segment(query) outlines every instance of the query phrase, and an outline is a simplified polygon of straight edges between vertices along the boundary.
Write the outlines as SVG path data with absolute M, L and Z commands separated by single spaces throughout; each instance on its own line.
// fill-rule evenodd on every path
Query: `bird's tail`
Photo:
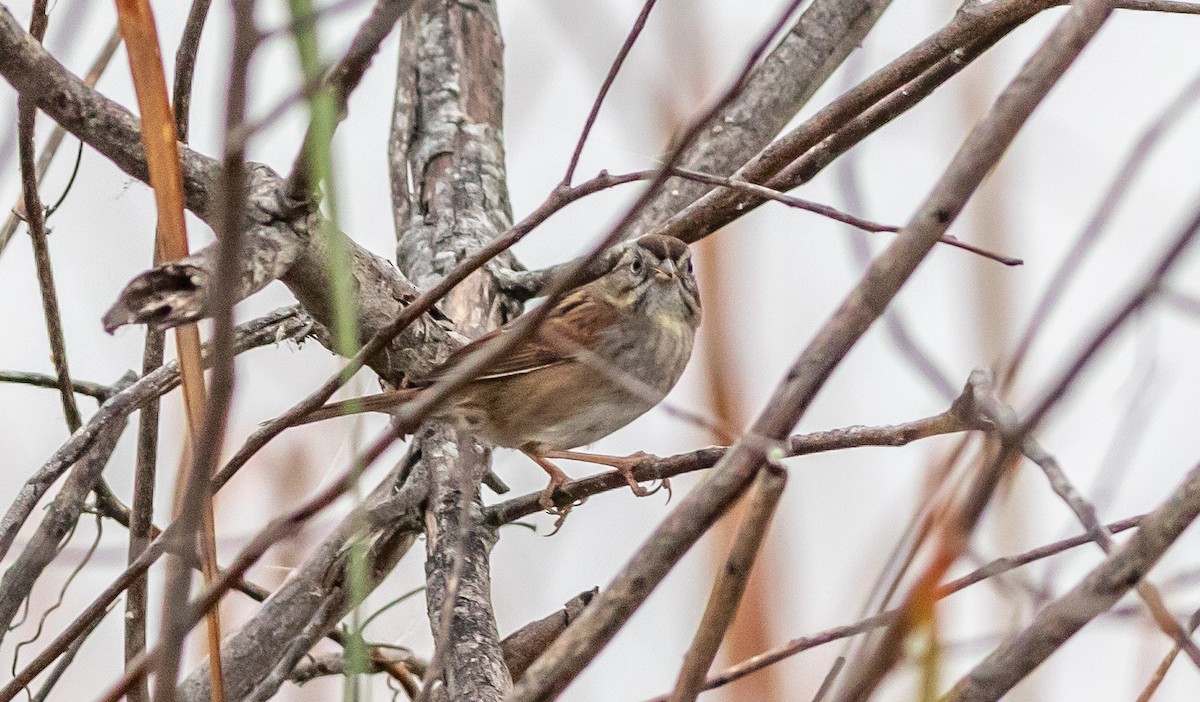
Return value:
M 297 425 L 315 422 L 341 416 L 366 412 L 378 412 L 389 413 L 404 403 L 414 398 L 421 388 L 406 388 L 353 399 L 327 404 L 313 411 L 300 420 Z

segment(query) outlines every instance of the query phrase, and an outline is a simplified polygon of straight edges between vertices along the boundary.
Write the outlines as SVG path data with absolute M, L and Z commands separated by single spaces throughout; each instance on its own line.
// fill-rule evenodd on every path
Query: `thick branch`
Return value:
M 20 93 L 29 95 L 45 113 L 132 176 L 145 182 L 148 178 L 138 121 L 123 107 L 95 91 L 61 65 L 22 29 L 6 8 L 0 7 L 0 72 Z M 241 299 L 280 278 L 318 322 L 329 327 L 333 319 L 325 262 L 327 257 L 315 234 L 322 221 L 314 215 L 289 216 L 282 200 L 284 180 L 262 164 L 248 164 L 247 224 L 237 298 Z M 165 268 L 148 271 L 133 280 L 105 320 L 110 327 L 133 322 L 174 325 L 204 317 L 208 304 L 205 287 L 215 269 L 215 247 L 210 247 Z M 351 271 L 357 294 L 357 327 L 364 340 L 396 316 L 404 302 L 417 292 L 393 267 L 336 231 L 337 245 L 353 252 Z M 435 355 L 415 350 L 430 343 L 441 344 L 445 353 L 454 345 L 442 327 L 426 316 L 370 363 L 383 378 L 399 383 L 407 372 L 421 373 L 432 369 Z M 215 223 L 219 162 L 181 145 L 181 164 L 188 208 L 205 220 Z
M 495 4 L 486 1 L 469 5 L 439 0 L 421 0 L 405 24 L 397 78 L 395 127 L 410 130 L 404 135 L 392 134 L 391 176 L 394 184 L 398 266 L 423 290 L 434 286 L 462 261 L 510 228 L 512 219 L 506 181 L 503 141 L 503 49 Z M 435 647 L 420 699 L 427 701 L 436 690 L 454 700 L 501 700 L 512 684 L 502 653 L 492 606 L 489 555 L 495 539 L 494 528 L 484 522 L 478 493 L 490 459 L 470 436 L 441 426 L 416 442 L 431 480 L 425 519 L 427 527 L 426 598 Z M 520 313 L 521 304 L 502 292 L 491 274 L 480 269 L 444 296 L 441 307 L 465 336 L 476 337 Z M 506 251 L 495 260 L 507 269 L 515 266 L 515 259 Z
M 728 176 L 769 143 L 865 37 L 889 4 L 891 0 L 814 0 L 752 75 L 738 99 L 710 119 L 704 134 L 684 155 L 680 167 Z M 674 180 L 647 208 L 630 231 L 631 237 L 646 233 L 710 189 L 705 184 L 684 180 Z

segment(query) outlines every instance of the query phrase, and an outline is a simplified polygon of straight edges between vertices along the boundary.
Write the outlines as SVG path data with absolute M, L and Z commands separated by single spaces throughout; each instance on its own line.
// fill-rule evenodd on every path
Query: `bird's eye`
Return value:
M 689 258 L 687 263 L 687 267 L 686 268 L 688 273 L 692 273 L 693 271 L 693 264 L 691 259 Z
M 640 274 L 643 268 L 643 264 L 640 258 L 635 258 L 630 264 L 630 269 L 632 273 L 636 274 Z

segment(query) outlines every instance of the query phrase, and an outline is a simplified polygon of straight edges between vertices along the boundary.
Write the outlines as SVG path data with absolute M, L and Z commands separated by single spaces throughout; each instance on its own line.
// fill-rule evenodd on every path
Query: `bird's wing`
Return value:
M 593 347 L 599 333 L 613 324 L 620 314 L 614 305 L 591 290 L 579 289 L 567 295 L 555 305 L 537 331 L 490 365 L 485 373 L 479 379 L 495 379 L 522 374 L 574 360 L 576 349 Z M 470 354 L 498 336 L 511 333 L 522 317 L 476 339 L 455 351 L 447 361 L 426 383 L 436 381 L 458 365 Z

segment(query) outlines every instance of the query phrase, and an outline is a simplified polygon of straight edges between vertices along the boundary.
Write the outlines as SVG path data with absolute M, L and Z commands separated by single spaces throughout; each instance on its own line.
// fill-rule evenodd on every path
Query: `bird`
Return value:
M 678 238 L 651 234 L 625 242 L 614 253 L 605 274 L 571 291 L 555 303 L 540 326 L 471 381 L 449 395 L 430 416 L 451 423 L 492 444 L 522 451 L 549 475 L 550 481 L 539 497 L 539 504 L 562 520 L 568 510 L 555 507 L 553 492 L 569 478 L 551 459 L 579 460 L 611 466 L 621 472 L 636 495 L 652 494 L 640 486 L 631 472 L 646 454 L 617 457 L 571 451 L 594 442 L 622 428 L 657 405 L 677 383 L 689 360 L 702 314 L 699 293 L 688 246 Z M 485 344 L 520 327 L 524 315 L 462 346 L 428 376 L 411 381 L 412 386 L 326 405 L 305 416 L 303 424 L 361 411 L 393 412 L 455 369 L 464 359 Z M 404 433 L 412 433 L 417 427 L 398 427 Z

